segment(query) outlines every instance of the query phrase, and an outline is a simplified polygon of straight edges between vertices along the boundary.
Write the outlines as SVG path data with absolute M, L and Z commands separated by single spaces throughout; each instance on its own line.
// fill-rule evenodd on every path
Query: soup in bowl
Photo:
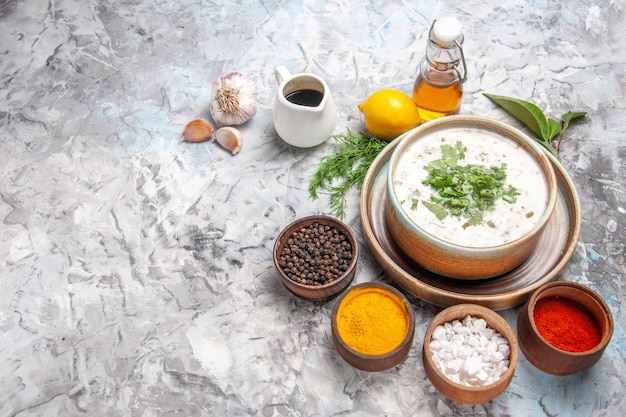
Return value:
M 519 130 L 505 123 L 484 116 L 450 116 L 429 122 L 411 131 L 399 140 L 390 158 L 388 169 L 385 220 L 393 240 L 407 256 L 425 268 L 441 275 L 462 279 L 480 279 L 494 277 L 508 272 L 517 267 L 530 256 L 554 210 L 558 188 L 552 164 L 542 148 L 533 140 Z

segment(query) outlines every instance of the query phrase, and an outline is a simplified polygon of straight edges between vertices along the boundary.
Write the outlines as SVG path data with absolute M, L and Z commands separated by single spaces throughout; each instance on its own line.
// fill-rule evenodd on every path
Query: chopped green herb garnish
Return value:
M 424 206 L 428 208 L 431 212 L 433 212 L 439 220 L 443 220 L 447 215 L 448 214 L 444 207 L 442 205 L 428 201 L 423 201 Z
M 465 151 L 461 142 L 457 141 L 455 146 L 447 144 L 441 145 L 442 158 L 431 162 L 423 168 L 429 172 L 428 178 L 422 183 L 431 186 L 438 192 L 430 200 L 421 202 L 441 221 L 448 215 L 467 218 L 469 226 L 477 225 L 482 222 L 484 211 L 494 211 L 496 201 L 501 198 L 508 203 L 515 203 L 519 192 L 514 186 L 505 187 L 506 173 L 506 164 L 489 167 L 474 164 L 460 165 L 459 161 L 465 159 Z M 412 209 L 416 208 L 418 204 L 412 203 Z

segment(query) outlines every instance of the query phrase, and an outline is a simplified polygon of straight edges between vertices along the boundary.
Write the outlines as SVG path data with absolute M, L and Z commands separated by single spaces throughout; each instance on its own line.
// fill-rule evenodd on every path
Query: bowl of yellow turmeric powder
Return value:
M 377 372 L 389 369 L 404 361 L 410 351 L 413 341 L 415 329 L 415 313 L 407 298 L 398 290 L 387 284 L 376 282 L 355 285 L 338 299 L 334 307 L 331 318 L 332 338 L 335 347 L 342 358 L 349 364 L 358 369 L 371 372 Z

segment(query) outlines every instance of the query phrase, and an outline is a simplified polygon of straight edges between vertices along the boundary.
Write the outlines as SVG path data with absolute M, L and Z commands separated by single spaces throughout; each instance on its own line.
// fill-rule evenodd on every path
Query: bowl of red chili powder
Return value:
M 570 375 L 591 367 L 601 358 L 613 334 L 614 326 L 612 314 L 606 303 L 599 294 L 587 287 L 576 283 L 560 281 L 547 284 L 537 290 L 522 309 L 518 317 L 518 333 L 519 345 L 526 358 L 537 368 L 547 373 L 555 375 Z

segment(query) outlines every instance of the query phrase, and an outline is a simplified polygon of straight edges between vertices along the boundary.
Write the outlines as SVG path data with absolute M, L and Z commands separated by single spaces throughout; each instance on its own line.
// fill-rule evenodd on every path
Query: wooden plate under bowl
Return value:
M 555 158 L 548 154 L 556 174 L 559 191 L 554 212 L 541 237 L 535 250 L 522 265 L 508 273 L 494 278 L 470 281 L 447 278 L 427 270 L 406 256 L 393 240 L 386 226 L 384 210 L 386 195 L 388 161 L 394 148 L 403 136 L 400 136 L 385 147 L 371 165 L 364 181 L 361 191 L 360 207 L 362 224 L 365 239 L 375 260 L 394 282 L 408 292 L 424 300 L 439 306 L 446 307 L 461 303 L 475 303 L 497 310 L 507 309 L 524 303 L 536 289 L 542 285 L 555 279 L 567 264 L 575 252 L 581 231 L 581 218 L 580 205 L 574 185 L 563 167 Z

